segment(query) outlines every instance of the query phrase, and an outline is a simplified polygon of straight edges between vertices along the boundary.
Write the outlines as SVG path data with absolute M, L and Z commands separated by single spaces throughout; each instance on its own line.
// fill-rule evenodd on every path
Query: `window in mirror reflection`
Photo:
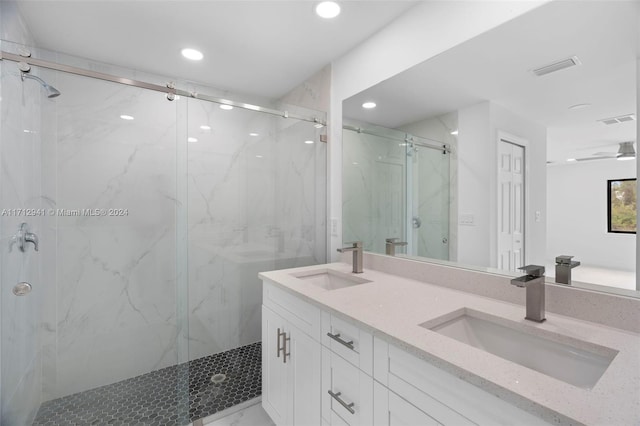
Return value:
M 619 179 L 617 180 L 608 180 L 608 192 L 607 196 L 608 202 L 608 232 L 613 233 L 630 233 L 635 234 L 637 231 L 637 179 Z

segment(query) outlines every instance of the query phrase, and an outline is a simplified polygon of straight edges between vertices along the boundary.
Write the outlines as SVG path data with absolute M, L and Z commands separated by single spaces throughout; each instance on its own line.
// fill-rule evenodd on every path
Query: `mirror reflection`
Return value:
M 636 295 L 636 157 L 636 78 L 638 4 L 634 2 L 555 2 L 544 5 L 343 101 L 343 241 L 361 240 L 369 251 L 441 261 L 513 275 L 525 264 L 545 265 L 549 281 L 563 281 L 600 290 Z M 616 224 L 623 220 L 625 232 L 616 232 Z M 610 181 L 627 183 L 612 190 Z

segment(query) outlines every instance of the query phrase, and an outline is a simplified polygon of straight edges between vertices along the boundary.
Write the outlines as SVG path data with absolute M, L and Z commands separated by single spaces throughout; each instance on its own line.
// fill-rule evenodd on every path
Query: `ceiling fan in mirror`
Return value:
M 576 157 L 575 161 L 584 161 L 603 160 L 608 159 L 627 160 L 631 160 L 636 158 L 636 152 L 634 148 L 634 141 L 627 141 L 619 143 L 619 148 L 617 152 L 598 152 L 594 153 L 591 157 L 577 158 Z

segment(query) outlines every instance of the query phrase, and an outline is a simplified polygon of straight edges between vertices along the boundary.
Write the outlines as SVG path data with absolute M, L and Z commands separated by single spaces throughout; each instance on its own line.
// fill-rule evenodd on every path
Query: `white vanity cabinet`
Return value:
M 321 345 L 319 341 L 320 325 L 320 309 L 278 289 L 265 281 L 263 296 L 262 319 L 262 406 L 277 425 L 315 426 L 320 424 L 321 411 Z
M 376 426 L 386 425 L 390 426 L 424 424 L 445 425 L 512 425 L 516 424 L 531 425 L 549 425 L 541 419 L 481 389 L 434 366 L 430 363 L 378 338 L 374 338 L 374 376 L 377 386 L 374 392 L 374 422 Z
M 322 311 L 322 417 L 325 425 L 369 426 L 373 424 L 373 380 L 372 376 L 373 360 L 373 339 L 370 333 L 365 332 L 358 327 L 336 316 Z
M 262 337 L 263 388 L 262 406 L 277 425 L 369 426 L 484 425 L 511 425 L 515 424 L 538 425 L 547 424 L 539 418 L 377 337 L 339 315 L 326 312 L 265 280 L 263 296 Z

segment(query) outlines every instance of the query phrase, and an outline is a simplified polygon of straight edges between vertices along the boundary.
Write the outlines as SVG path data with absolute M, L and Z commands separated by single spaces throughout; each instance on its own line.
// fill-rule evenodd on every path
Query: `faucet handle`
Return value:
M 363 242 L 361 241 L 355 241 L 353 242 L 349 242 L 345 244 L 350 245 L 354 248 L 359 248 L 363 247 Z
M 557 256 L 555 259 L 556 264 L 565 265 L 570 265 L 571 263 L 571 259 L 575 256 L 564 255 L 560 255 L 562 256 Z
M 38 251 L 38 245 L 39 243 L 37 235 L 33 233 L 29 232 L 27 232 L 24 237 L 25 244 L 27 242 L 31 242 L 34 246 L 35 251 Z
M 517 269 L 524 271 L 527 275 L 535 277 L 540 277 L 544 275 L 545 271 L 545 267 L 540 265 L 527 265 L 519 268 Z
M 395 237 L 393 238 L 386 238 L 385 241 L 387 243 L 393 243 L 399 240 L 400 239 Z

